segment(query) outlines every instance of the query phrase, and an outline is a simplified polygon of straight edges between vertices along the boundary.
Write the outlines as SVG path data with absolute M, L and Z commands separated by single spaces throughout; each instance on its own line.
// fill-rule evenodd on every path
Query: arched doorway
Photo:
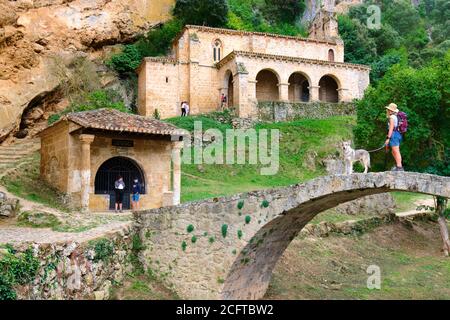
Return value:
M 261 70 L 257 75 L 256 79 L 257 83 L 256 84 L 256 97 L 259 102 L 264 101 L 279 101 L 279 94 L 278 83 L 279 83 L 277 75 L 273 71 L 267 70 Z
M 233 76 L 231 72 L 230 72 L 228 76 L 227 88 L 227 107 L 229 108 L 233 106 L 234 106 L 234 95 L 233 80 Z
M 296 102 L 300 101 L 304 102 L 308 102 L 310 98 L 309 88 L 309 84 L 308 80 L 305 75 L 302 74 L 298 72 L 292 74 L 289 78 L 288 83 L 289 81 L 289 101 Z
M 135 161 L 129 158 L 123 157 L 113 157 L 104 162 L 99 168 L 96 174 L 95 181 L 95 194 L 110 194 L 110 210 L 114 209 L 115 199 L 114 184 L 118 176 L 121 175 L 125 183 L 124 199 L 123 204 L 123 209 L 130 209 L 130 195 L 132 191 L 133 180 L 137 177 L 142 186 L 141 193 L 145 195 L 145 181 L 143 171 Z
M 319 97 L 320 101 L 327 102 L 335 103 L 339 102 L 338 88 L 339 88 L 338 84 L 336 80 L 330 76 L 323 76 L 319 82 Z

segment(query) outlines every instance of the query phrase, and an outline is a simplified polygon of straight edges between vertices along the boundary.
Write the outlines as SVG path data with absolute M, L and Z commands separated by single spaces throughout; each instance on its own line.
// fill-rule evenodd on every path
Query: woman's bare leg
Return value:
M 392 154 L 395 160 L 396 164 L 397 167 L 401 168 L 402 166 L 402 157 L 400 151 L 400 147 L 398 146 L 394 146 L 396 147 L 392 147 Z

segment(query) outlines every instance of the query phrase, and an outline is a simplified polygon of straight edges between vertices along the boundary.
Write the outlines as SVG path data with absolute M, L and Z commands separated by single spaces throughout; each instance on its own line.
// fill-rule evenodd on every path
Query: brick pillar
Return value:
M 172 150 L 173 172 L 173 205 L 177 205 L 180 204 L 181 194 L 181 150 L 183 146 L 183 142 L 175 142 L 173 145 Z
M 315 101 L 319 101 L 319 92 L 320 86 L 309 86 L 310 94 L 310 100 L 311 102 Z
M 80 170 L 81 176 L 81 207 L 83 211 L 88 211 L 89 207 L 89 203 L 90 183 L 91 175 L 90 146 L 93 141 L 95 137 L 94 135 L 82 134 L 79 137 L 81 144 L 81 166 Z
M 289 83 L 280 83 L 278 84 L 279 90 L 279 100 L 281 101 L 288 102 L 289 100 Z

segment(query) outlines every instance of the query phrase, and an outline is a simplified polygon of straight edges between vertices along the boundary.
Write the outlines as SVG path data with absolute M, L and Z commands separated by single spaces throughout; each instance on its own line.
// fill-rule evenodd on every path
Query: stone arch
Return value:
M 329 49 L 328 52 L 328 61 L 333 62 L 335 62 L 335 54 L 333 49 Z
M 289 101 L 296 102 L 300 101 L 304 102 L 308 102 L 310 99 L 310 93 L 309 88 L 311 84 L 311 80 L 305 73 L 301 72 L 295 72 L 290 75 L 288 80 L 289 86 Z
M 333 75 L 328 74 L 323 76 L 322 77 L 319 81 L 319 100 L 324 102 L 328 102 L 335 103 L 339 102 L 339 93 L 338 89 L 341 88 L 338 78 Z
M 256 86 L 256 97 L 258 102 L 265 101 L 279 101 L 279 90 L 278 86 L 280 82 L 280 78 L 277 72 L 271 69 L 263 69 L 257 73 L 256 80 L 257 81 Z
M 244 246 L 234 261 L 226 278 L 219 298 L 236 300 L 245 299 L 261 299 L 267 290 L 273 270 L 277 262 L 290 243 L 294 239 L 307 223 L 313 219 L 319 213 L 332 208 L 340 204 L 370 195 L 393 191 L 412 192 L 450 197 L 450 178 L 426 175 L 404 173 L 397 181 L 395 174 L 369 174 L 366 178 L 362 173 L 350 176 L 332 176 L 319 178 L 302 185 L 295 186 L 296 190 L 292 194 L 290 191 L 285 202 L 278 207 L 280 211 L 277 216 L 270 220 L 252 236 L 251 240 Z
M 227 100 L 226 105 L 228 108 L 234 106 L 234 85 L 233 83 L 234 79 L 233 74 L 231 70 L 227 70 L 225 73 L 223 88 L 226 88 L 225 92 L 223 92 L 226 96 Z
M 109 158 L 101 163 L 95 172 L 94 187 L 94 194 L 108 194 L 112 195 L 114 192 L 114 183 L 118 175 L 122 176 L 125 183 L 125 194 L 131 194 L 133 179 L 138 178 L 142 188 L 140 193 L 145 194 L 146 192 L 146 177 L 143 169 L 134 159 L 123 156 L 115 156 Z M 124 203 L 124 207 L 129 204 Z M 110 207 L 111 209 L 111 202 Z

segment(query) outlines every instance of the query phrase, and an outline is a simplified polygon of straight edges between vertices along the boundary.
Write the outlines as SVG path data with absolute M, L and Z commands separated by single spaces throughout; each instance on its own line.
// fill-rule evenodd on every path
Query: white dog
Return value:
M 353 172 L 353 163 L 358 161 L 362 162 L 361 163 L 364 167 L 365 168 L 364 173 L 368 173 L 368 168 L 370 168 L 370 155 L 368 151 L 364 150 L 354 150 L 351 146 L 351 141 L 345 141 L 341 144 L 344 152 L 345 168 L 345 173 L 348 174 L 352 174 Z

